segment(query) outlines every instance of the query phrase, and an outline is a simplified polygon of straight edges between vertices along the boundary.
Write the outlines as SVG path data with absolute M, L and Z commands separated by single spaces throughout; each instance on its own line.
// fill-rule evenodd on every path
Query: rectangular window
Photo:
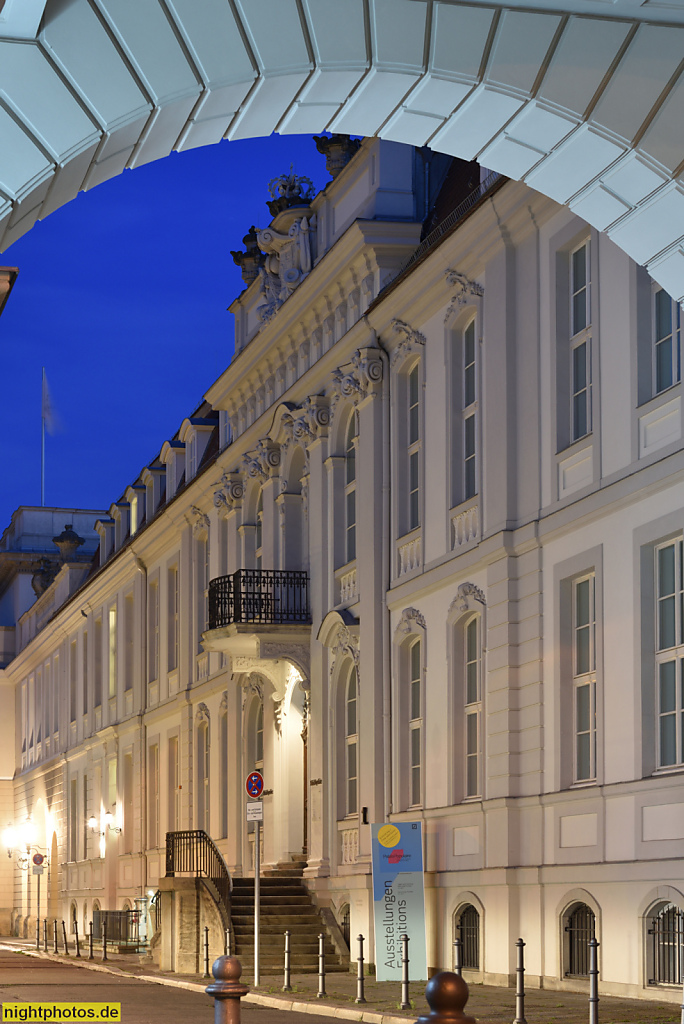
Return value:
M 682 540 L 678 539 L 656 548 L 656 683 L 658 767 L 669 767 L 684 764 L 684 553 Z
M 346 562 L 353 561 L 356 557 L 356 493 L 354 489 L 347 491 L 346 498 Z
M 88 687 L 89 678 L 88 673 L 88 631 L 84 630 L 82 638 L 82 683 L 83 705 L 82 710 L 83 714 L 87 713 L 89 708 Z
M 53 662 L 53 723 L 54 733 L 58 735 L 59 729 L 59 707 L 60 685 L 60 668 L 59 655 L 55 654 Z
M 168 569 L 168 577 L 167 581 L 168 591 L 168 671 L 176 670 L 178 664 L 178 655 L 179 633 L 178 629 L 179 615 L 179 582 L 178 567 L 174 565 Z
M 109 698 L 116 697 L 117 687 L 117 614 L 116 605 L 113 605 L 108 612 L 108 688 Z
M 594 781 L 596 777 L 596 695 L 595 616 L 595 576 L 591 574 L 573 582 L 573 673 L 575 753 L 574 762 L 574 782 Z
M 467 622 L 464 635 L 465 663 L 465 797 L 473 797 L 480 794 L 480 768 L 481 754 L 480 731 L 481 705 L 481 668 L 479 626 L 480 619 L 476 616 Z
M 219 718 L 219 746 L 220 766 L 219 770 L 220 786 L 220 837 L 227 837 L 228 833 L 228 785 L 229 781 L 228 770 L 228 717 L 226 713 L 222 713 Z
M 201 639 L 201 634 L 207 629 L 208 621 L 209 566 L 209 544 L 208 539 L 199 539 L 196 547 L 197 563 L 197 623 L 198 627 L 197 644 L 197 653 L 201 654 L 203 650 Z
M 167 828 L 169 832 L 178 830 L 180 821 L 179 804 L 180 793 L 179 788 L 178 736 L 171 736 L 168 742 L 168 819 Z
M 477 492 L 476 455 L 476 411 L 476 362 L 475 319 L 467 325 L 463 333 L 462 428 L 463 470 L 463 501 L 472 498 Z
M 407 383 L 408 393 L 408 532 L 418 528 L 420 524 L 420 417 L 419 364 L 416 364 L 408 375 Z
M 158 679 L 159 671 L 159 587 L 157 581 L 153 581 L 149 586 L 148 603 L 149 625 L 148 652 L 148 681 L 152 682 Z
M 681 309 L 679 303 L 674 300 L 662 289 L 657 289 L 654 294 L 653 326 L 655 394 L 660 393 L 681 380 L 680 350 L 681 330 Z
M 466 418 L 464 422 L 464 501 L 472 497 L 477 493 L 476 478 L 475 426 L 476 424 L 475 415 L 471 415 Z
M 590 276 L 589 253 L 589 242 L 587 241 L 574 251 L 571 255 L 571 329 L 570 333 L 572 337 L 585 330 L 591 322 L 590 307 Z
M 124 641 L 125 645 L 124 680 L 124 690 L 129 691 L 133 689 L 134 673 L 134 603 L 133 594 L 125 595 L 124 602 Z
M 72 641 L 70 645 L 70 722 L 75 722 L 77 714 L 77 681 L 78 673 L 77 650 L 77 641 Z
M 414 451 L 409 456 L 409 531 L 417 528 L 420 524 L 420 515 L 419 500 L 420 496 L 419 479 L 419 451 Z
M 148 754 L 148 844 L 150 849 L 156 849 L 159 845 L 159 749 L 158 744 L 154 744 L 149 747 Z
M 134 812 L 134 802 L 133 798 L 134 788 L 133 754 L 125 752 L 123 762 L 123 853 L 129 853 L 133 852 L 133 838 L 135 817 Z
M 102 644 L 103 640 L 102 623 L 102 618 L 95 619 L 94 642 L 95 646 L 94 653 L 94 696 L 93 694 L 94 707 L 100 707 L 102 703 Z
M 75 861 L 78 859 L 77 847 L 78 837 L 78 782 L 77 778 L 70 779 L 69 800 L 69 861 Z
M 346 697 L 345 733 L 346 749 L 346 815 L 352 815 L 358 813 L 358 760 L 357 756 L 358 746 L 358 711 L 357 707 L 358 685 L 357 669 L 353 667 L 347 684 Z
M 592 429 L 592 356 L 590 331 L 591 319 L 590 296 L 590 246 L 588 240 L 572 253 L 570 259 L 570 286 L 571 298 L 570 321 L 571 438 L 573 442 L 587 435 Z
M 83 807 L 82 811 L 83 831 L 83 860 L 88 859 L 89 828 L 87 823 L 90 815 L 89 809 L 88 790 L 88 778 L 85 774 L 83 777 Z
M 49 661 L 44 666 L 43 680 L 44 690 L 45 716 L 45 732 L 46 738 L 50 737 L 52 731 L 51 724 L 52 706 L 51 677 L 51 666 Z
M 410 802 L 412 806 L 419 805 L 422 801 L 421 771 L 422 763 L 422 704 L 421 681 L 421 641 L 417 639 L 411 647 L 409 653 L 409 668 L 410 672 L 409 689 L 409 745 L 410 767 Z

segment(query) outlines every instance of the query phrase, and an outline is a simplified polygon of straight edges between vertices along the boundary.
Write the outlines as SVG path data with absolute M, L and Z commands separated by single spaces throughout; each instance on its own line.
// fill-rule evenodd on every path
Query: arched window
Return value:
M 78 921 L 78 917 L 77 906 L 76 902 L 71 902 L 70 914 L 71 934 L 74 934 L 76 930 Z
M 416 363 L 408 374 L 407 382 L 408 452 L 408 532 L 420 527 L 420 408 L 419 363 Z
M 347 563 L 356 559 L 356 413 L 352 413 L 349 422 L 345 444 L 345 560 Z
M 209 725 L 204 721 L 199 724 L 197 731 L 197 828 L 205 831 L 208 835 L 210 834 L 209 819 L 210 802 L 209 797 Z
M 455 936 L 461 940 L 461 966 L 466 969 L 473 970 L 480 970 L 480 915 L 476 907 L 471 904 L 466 904 L 457 913 L 455 921 Z
M 465 797 L 479 796 L 481 789 L 481 713 L 482 709 L 481 696 L 481 662 L 480 617 L 475 615 L 464 625 L 464 673 L 465 739 L 464 745 L 465 755 Z
M 358 810 L 358 720 L 357 707 L 358 685 L 357 671 L 355 667 L 351 671 L 347 684 L 345 701 L 345 811 L 347 815 L 357 814 Z
M 259 771 L 263 771 L 264 755 L 264 714 L 263 703 L 259 702 L 256 713 L 254 731 L 254 768 Z
M 350 905 L 346 903 L 340 908 L 339 915 L 340 928 L 348 949 L 350 949 L 351 933 L 351 922 Z
M 684 940 L 684 912 L 672 903 L 660 904 L 653 909 L 648 930 L 649 944 L 649 985 L 682 985 L 684 978 L 682 944 Z
M 564 929 L 566 937 L 565 950 L 565 975 L 569 977 L 586 977 L 588 973 L 589 957 L 589 940 L 595 937 L 595 916 L 593 910 L 584 903 L 574 903 L 566 912 Z
M 262 568 L 263 554 L 263 490 L 260 490 L 258 500 L 256 514 L 255 543 L 255 567 L 259 572 Z
M 421 674 L 422 659 L 421 648 L 421 640 L 417 639 L 409 649 L 409 735 L 410 777 L 409 790 L 410 806 L 422 804 L 422 707 Z

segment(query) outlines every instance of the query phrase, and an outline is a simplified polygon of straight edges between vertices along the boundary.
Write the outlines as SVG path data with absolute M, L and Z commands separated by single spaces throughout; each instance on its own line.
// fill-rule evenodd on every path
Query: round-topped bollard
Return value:
M 204 989 L 208 995 L 214 998 L 215 1018 L 215 1024 L 240 1024 L 240 999 L 249 991 L 248 987 L 240 984 L 239 980 L 242 973 L 242 965 L 236 957 L 230 956 L 219 956 L 212 965 L 212 974 L 215 981 Z
M 436 974 L 428 983 L 425 990 L 425 996 L 430 1009 L 430 1014 L 418 1018 L 418 1024 L 476 1024 L 475 1018 L 466 1015 L 463 1011 L 469 997 L 469 988 L 463 978 L 450 971 L 443 971 Z

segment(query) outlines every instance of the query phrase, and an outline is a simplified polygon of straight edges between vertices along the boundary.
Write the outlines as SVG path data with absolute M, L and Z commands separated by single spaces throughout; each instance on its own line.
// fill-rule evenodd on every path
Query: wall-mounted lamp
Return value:
M 14 852 L 20 847 L 24 847 L 24 851 L 20 852 L 20 866 L 28 866 L 28 858 L 34 843 L 37 836 L 37 830 L 35 825 L 28 816 L 22 825 L 15 827 L 9 822 L 2 834 L 2 841 L 7 850 L 8 858 L 12 858 Z
M 101 818 L 99 824 L 97 819 L 94 814 L 88 819 L 87 824 L 90 830 L 94 833 L 104 837 L 107 831 L 113 832 L 120 835 L 122 828 L 114 824 L 114 815 L 108 811 Z

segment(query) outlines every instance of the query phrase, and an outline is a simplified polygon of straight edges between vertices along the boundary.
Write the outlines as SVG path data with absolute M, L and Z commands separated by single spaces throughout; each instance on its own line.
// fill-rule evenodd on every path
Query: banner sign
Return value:
M 371 824 L 376 976 L 378 981 L 401 981 L 402 953 L 400 938 L 405 933 L 409 938 L 409 976 L 411 981 L 427 980 L 424 885 L 422 843 L 422 826 L 420 822 L 399 822 L 395 824 Z

